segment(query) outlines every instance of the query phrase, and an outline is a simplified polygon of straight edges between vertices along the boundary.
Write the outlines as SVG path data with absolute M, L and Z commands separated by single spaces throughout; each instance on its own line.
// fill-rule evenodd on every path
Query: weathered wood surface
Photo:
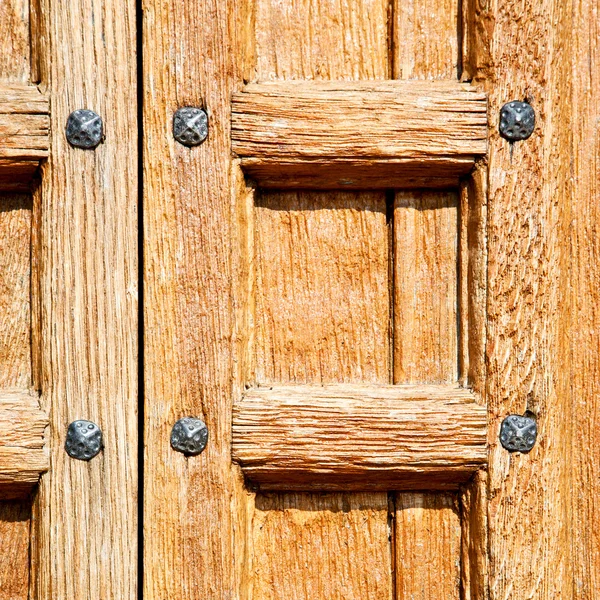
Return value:
M 473 383 L 467 376 L 471 354 L 472 332 L 464 325 L 482 317 L 479 313 L 472 317 L 466 307 L 475 286 L 481 286 L 481 280 L 470 275 L 481 254 L 481 245 L 476 237 L 465 235 L 469 213 L 464 205 L 456 202 L 456 182 L 446 183 L 446 189 L 436 194 L 431 191 L 436 185 L 431 177 L 420 186 L 427 189 L 420 192 L 395 191 L 394 230 L 394 382 L 399 384 L 440 381 L 456 382 L 458 376 L 463 385 Z M 430 600 L 434 598 L 457 598 L 460 590 L 454 566 L 461 562 L 460 548 L 455 542 L 456 536 L 442 537 L 444 544 L 431 539 L 432 532 L 456 532 L 457 514 L 450 508 L 457 501 L 455 495 L 395 494 L 396 507 L 409 507 L 408 521 L 397 514 L 394 536 L 396 560 L 397 597 L 415 600 Z M 456 0 L 394 0 L 392 7 L 393 26 L 391 51 L 393 77 L 405 80 L 436 79 L 456 81 L 460 66 L 458 22 L 460 2 Z M 474 225 L 485 226 L 471 217 Z
M 471 171 L 475 158 L 486 153 L 486 96 L 465 84 L 446 82 L 405 82 L 397 81 L 375 82 L 293 82 L 252 83 L 232 97 L 232 149 L 242 158 L 242 168 L 262 185 L 277 186 L 318 187 L 329 180 L 328 188 L 335 182 L 340 188 L 359 187 L 365 182 L 380 188 L 402 185 L 404 178 L 411 185 L 427 176 L 449 179 Z
M 0 198 L 0 389 L 13 389 L 27 390 L 32 386 L 31 343 L 31 271 L 32 249 L 31 245 L 32 227 L 32 200 L 27 194 L 2 194 Z
M 388 502 L 386 494 L 373 495 L 368 493 L 344 494 L 287 494 L 260 494 L 256 499 L 252 532 L 253 551 L 249 570 L 248 597 L 264 600 L 325 598 L 335 600 L 359 599 L 374 600 L 393 598 L 392 579 L 388 576 L 377 576 L 377 565 L 382 565 L 381 569 L 390 567 L 390 545 L 388 539 Z M 364 560 L 357 560 L 357 551 L 365 553 Z
M 575 489 L 585 489 L 592 481 L 574 479 L 573 441 L 582 435 L 573 429 L 572 410 L 582 399 L 573 399 L 573 376 L 569 364 L 577 343 L 569 331 L 573 298 L 590 291 L 572 287 L 576 282 L 570 256 L 578 232 L 583 232 L 582 216 L 572 211 L 574 175 L 572 158 L 582 152 L 573 148 L 574 107 L 587 104 L 583 94 L 573 93 L 573 72 L 589 73 L 588 57 L 574 68 L 574 43 L 579 28 L 586 31 L 595 18 L 573 21 L 575 2 L 558 0 L 524 3 L 511 0 L 500 5 L 471 0 L 463 3 L 466 19 L 463 27 L 466 48 L 463 76 L 490 92 L 488 215 L 487 373 L 485 395 L 488 404 L 490 456 L 488 490 L 489 596 L 494 600 L 592 598 L 597 590 L 581 593 L 572 574 L 584 549 L 573 544 L 572 496 Z M 498 136 L 497 119 L 502 105 L 510 100 L 527 98 L 536 112 L 536 130 L 527 141 L 512 144 Z M 528 455 L 507 453 L 498 440 L 499 426 L 506 415 L 530 410 L 538 421 L 538 441 Z M 488 598 L 486 588 L 481 581 L 470 589 L 473 598 Z M 578 344 L 580 352 L 589 344 L 596 346 L 588 334 Z M 583 189 L 577 194 L 585 206 L 590 200 Z
M 45 448 L 45 430 L 48 424 L 48 417 L 40 408 L 38 397 L 25 392 L 0 391 L 0 499 L 26 497 L 37 483 L 41 474 L 47 470 L 49 465 L 48 454 Z
M 230 461 L 232 397 L 238 386 L 233 316 L 234 256 L 232 249 L 238 198 L 230 199 L 237 183 L 231 176 L 230 104 L 232 92 L 240 79 L 236 37 L 243 34 L 237 18 L 245 3 L 224 0 L 166 2 L 149 0 L 143 6 L 144 172 L 144 215 L 145 472 L 144 513 L 144 597 L 152 600 L 178 598 L 236 598 L 241 585 L 237 573 L 244 561 L 243 524 L 237 519 L 236 506 L 246 501 Z M 171 132 L 172 115 L 178 107 L 204 105 L 209 113 L 209 137 L 201 146 L 191 149 L 176 143 Z M 201 455 L 190 459 L 170 448 L 169 437 L 174 421 L 187 414 L 203 418 L 209 429 L 208 447 Z
M 31 507 L 29 502 L 17 501 L 5 501 L 0 503 L 0 536 L 2 551 L 0 555 L 0 600 L 29 600 L 30 568 L 30 533 Z
M 457 559 L 460 555 L 461 529 L 458 503 L 454 494 L 400 494 L 396 495 L 395 516 L 395 561 L 397 598 L 448 600 L 460 600 L 460 563 Z
M 575 34 L 569 38 L 573 54 L 573 74 L 570 87 L 573 100 L 573 161 L 572 165 L 573 185 L 568 236 L 571 258 L 567 305 L 572 329 L 571 340 L 571 375 L 568 388 L 571 392 L 573 453 L 574 457 L 571 555 L 578 558 L 573 561 L 574 595 L 578 598 L 594 598 L 600 588 L 600 437 L 600 313 L 598 309 L 600 298 L 600 139 L 598 127 L 600 120 L 600 80 L 598 68 L 600 61 L 600 22 L 597 3 L 590 1 L 575 2 L 573 17 L 576 25 Z
M 42 160 L 48 156 L 50 119 L 48 114 L 49 110 L 48 98 L 40 92 L 36 86 L 24 84 L 0 82 L 0 190 L 12 190 L 27 189 L 34 173 Z
M 327 194 L 322 192 L 263 193 L 257 198 L 255 210 L 255 273 L 254 298 L 255 380 L 260 383 L 279 382 L 387 382 L 389 375 L 389 351 L 388 237 L 384 194 L 376 192 Z
M 234 407 L 232 456 L 241 465 L 246 476 L 266 489 L 441 489 L 456 488 L 486 462 L 486 410 L 474 402 L 472 392 L 455 386 L 316 385 L 310 386 L 276 386 L 249 390 L 242 401 Z
M 347 194 L 337 185 L 337 191 L 292 192 L 264 191 L 257 193 L 254 234 L 255 307 L 251 321 L 257 324 L 249 339 L 256 355 L 256 371 L 247 379 L 266 382 L 315 383 L 330 381 L 385 383 L 390 382 L 388 265 L 389 239 L 384 193 Z M 278 589 L 289 590 L 299 600 L 344 600 L 353 596 L 371 600 L 392 600 L 392 563 L 385 509 L 389 500 L 386 493 L 349 494 L 282 494 L 278 503 L 302 510 L 285 510 L 272 516 L 269 539 L 276 540 L 292 533 L 306 541 L 305 545 L 291 544 L 283 551 L 263 553 L 265 538 L 259 529 L 264 496 L 256 495 L 257 521 L 250 534 L 249 563 L 259 561 L 262 573 L 273 573 L 275 578 L 265 586 L 252 586 L 251 600 L 271 599 Z M 248 79 L 318 79 L 384 79 L 389 77 L 387 38 L 387 0 L 356 0 L 331 2 L 258 0 L 255 4 L 253 50 L 255 70 L 248 69 Z M 329 552 L 323 536 L 335 536 L 333 545 L 341 551 L 340 557 Z M 304 358 L 287 334 L 290 330 L 304 351 Z M 352 514 L 340 513 L 340 507 L 352 507 Z M 298 300 L 297 309 L 285 298 Z M 273 287 L 255 286 L 260 280 Z M 279 274 L 269 263 L 280 265 Z M 258 327 L 265 327 L 260 338 Z
M 31 24 L 30 13 L 30 0 L 4 0 L 0 5 L 0 38 L 2 42 L 2 52 L 0 52 L 0 82 L 29 83 L 31 74 L 30 55 Z
M 458 245 L 458 209 L 456 192 L 411 192 L 395 193 L 394 219 L 394 382 L 433 384 L 452 383 L 458 381 L 458 276 L 457 267 Z
M 42 362 L 33 369 L 41 374 L 41 405 L 49 414 L 50 471 L 42 477 L 34 508 L 31 598 L 132 599 L 137 596 L 137 492 L 138 408 L 137 229 L 138 213 L 136 7 L 132 0 L 76 0 L 65 3 L 41 0 L 39 12 L 49 25 L 42 35 L 42 90 L 48 92 L 51 105 L 51 154 L 43 167 L 40 197 L 36 193 L 36 222 L 41 224 L 41 239 L 34 244 L 42 252 L 35 267 L 41 281 L 34 286 L 41 308 L 41 332 L 35 333 L 40 349 L 32 353 Z M 80 107 L 95 110 L 105 121 L 106 141 L 92 152 L 70 147 L 63 132 L 68 115 Z M 81 417 L 98 423 L 104 434 L 104 451 L 88 463 L 70 458 L 63 449 L 68 423 Z

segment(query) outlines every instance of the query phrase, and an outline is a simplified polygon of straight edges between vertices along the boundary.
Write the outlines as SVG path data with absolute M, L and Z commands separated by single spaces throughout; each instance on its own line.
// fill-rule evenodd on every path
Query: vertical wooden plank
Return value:
M 457 192 L 408 192 L 396 192 L 394 214 L 394 383 L 450 383 L 458 380 L 457 282 L 458 218 Z
M 255 333 L 255 378 L 260 382 L 390 381 L 389 342 L 388 239 L 384 193 L 305 192 L 262 192 L 255 208 Z M 250 599 L 257 600 L 282 597 L 309 598 L 392 598 L 391 550 L 388 538 L 388 495 L 372 494 L 287 494 L 258 496 L 251 526 Z M 256 75 L 258 79 L 371 79 L 388 78 L 387 3 L 381 0 L 337 0 L 329 2 L 259 0 L 255 5 Z
M 10 502 L 1 502 L 0 507 L 0 540 L 2 540 L 2 551 L 0 555 L 0 600 L 27 600 L 29 596 L 29 542 L 31 507 L 22 503 Z
M 0 4 L 0 38 L 2 42 L 2 52 L 0 52 L 0 80 L 21 82 L 26 83 L 30 78 L 30 4 L 29 0 L 3 0 Z
M 394 29 L 393 40 L 394 79 L 457 79 L 459 68 L 459 0 L 393 0 Z
M 256 242 L 255 333 L 256 379 L 258 383 L 283 382 L 387 382 L 389 375 L 389 336 L 388 253 L 385 197 L 380 193 L 344 193 L 324 194 L 319 192 L 263 193 L 257 202 L 255 232 Z
M 234 547 L 243 524 L 234 520 L 233 510 L 243 505 L 230 457 L 232 403 L 239 387 L 233 317 L 234 255 L 232 244 L 237 234 L 232 222 L 238 211 L 229 199 L 242 183 L 232 178 L 230 142 L 230 97 L 235 86 L 240 84 L 237 58 L 238 12 L 244 3 L 218 0 L 169 2 L 143 0 L 144 146 L 144 189 L 145 448 L 144 541 L 144 597 L 148 599 L 193 598 L 239 598 L 235 568 L 243 559 L 243 549 Z M 201 146 L 191 149 L 174 142 L 171 123 L 175 109 L 189 105 L 206 107 L 209 117 L 209 137 Z M 210 432 L 207 449 L 192 459 L 170 449 L 169 438 L 173 424 L 186 414 L 203 418 Z
M 315 2 L 311 0 L 256 0 L 256 47 L 257 75 L 259 80 L 290 79 L 337 79 L 358 80 L 387 78 L 388 62 L 388 4 L 379 0 L 330 0 L 326 2 Z
M 254 517 L 254 542 L 255 550 L 250 570 L 250 597 L 265 600 L 277 600 L 281 598 L 345 600 L 351 598 L 390 598 L 390 579 L 384 568 L 389 568 L 388 515 L 387 495 L 357 494 L 270 494 L 257 496 Z
M 51 100 L 51 155 L 43 171 L 41 195 L 41 263 L 42 351 L 42 405 L 49 414 L 50 471 L 42 478 L 35 508 L 36 525 L 33 563 L 37 566 L 31 593 L 33 598 L 134 599 L 137 593 L 137 184 L 136 13 L 134 0 L 76 0 L 68 3 L 43 1 L 41 9 L 49 24 L 44 55 L 49 79 L 42 84 Z M 64 129 L 69 112 L 82 108 L 94 109 L 104 120 L 106 140 L 96 150 L 73 149 L 65 140 Z M 104 451 L 88 463 L 70 459 L 63 448 L 68 424 L 81 417 L 98 423 L 104 434 Z
M 395 383 L 428 383 L 458 381 L 458 245 L 459 227 L 457 191 L 425 192 L 406 191 L 396 193 L 394 205 L 394 369 L 393 379 Z M 427 599 L 434 597 L 459 598 L 460 546 L 455 537 L 461 533 L 457 513 L 451 508 L 457 500 L 453 495 L 396 494 L 395 552 L 396 556 L 396 593 L 398 598 Z M 459 0 L 395 0 L 392 5 L 394 18 L 392 62 L 394 79 L 456 79 L 459 67 L 458 36 Z M 432 526 L 436 534 L 447 532 L 439 544 L 431 538 Z M 424 540 L 428 540 L 426 560 L 423 560 Z M 446 510 L 436 510 L 435 505 L 446 506 Z M 413 507 L 407 513 L 402 507 Z
M 28 388 L 32 383 L 30 325 L 30 309 L 31 277 L 30 273 L 31 199 L 28 195 L 2 194 L 0 198 L 0 388 Z M 2 551 L 0 558 L 0 600 L 27 600 L 29 591 L 30 537 L 31 503 L 0 502 L 0 547 Z M 27 83 L 30 79 L 30 0 L 5 0 L 0 3 L 0 38 L 2 45 L 0 56 L 0 81 Z
M 570 383 L 573 429 L 574 482 L 573 530 L 570 555 L 578 559 L 573 561 L 574 575 L 574 598 L 582 599 L 595 597 L 600 589 L 600 532 L 597 527 L 600 517 L 600 352 L 600 313 L 599 308 L 600 270 L 600 138 L 598 127 L 600 120 L 600 74 L 597 67 L 600 60 L 600 22 L 597 3 L 587 0 L 578 0 L 574 5 L 574 27 L 571 39 L 573 58 L 573 74 L 572 81 L 574 150 L 571 155 L 573 160 L 573 191 L 568 234 L 570 242 L 571 284 L 568 288 L 567 304 L 570 318 L 572 363 Z
M 449 494 L 430 494 L 398 494 L 396 508 L 396 593 L 398 598 L 407 599 L 438 599 L 450 600 L 459 598 L 461 526 L 456 497 Z M 414 569 L 417 564 L 420 568 Z
M 0 196 L 0 388 L 28 389 L 31 384 L 31 304 L 30 300 L 31 290 L 31 243 L 32 201 L 29 195 L 8 194 Z
M 489 503 L 488 512 L 491 599 L 573 598 L 573 555 L 571 551 L 572 432 L 569 360 L 571 341 L 568 334 L 570 265 L 568 254 L 571 218 L 572 100 L 573 3 L 564 1 L 504 2 L 502 6 L 476 0 L 465 1 L 467 42 L 464 73 L 489 91 L 490 113 L 488 211 L 488 271 L 487 396 L 490 421 Z M 497 127 L 499 110 L 506 101 L 528 98 L 536 112 L 536 130 L 529 140 L 512 145 L 498 135 Z M 502 448 L 497 435 L 503 418 L 512 413 L 523 414 L 527 409 L 537 417 L 538 441 L 530 454 L 510 454 Z

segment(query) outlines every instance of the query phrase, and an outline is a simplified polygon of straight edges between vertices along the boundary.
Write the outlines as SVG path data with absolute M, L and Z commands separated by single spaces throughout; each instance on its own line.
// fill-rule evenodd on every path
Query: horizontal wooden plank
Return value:
M 247 478 L 266 490 L 370 490 L 455 489 L 486 462 L 486 409 L 476 403 L 473 392 L 451 385 L 402 386 L 337 384 L 324 386 L 310 385 L 260 387 L 249 390 L 234 408 L 232 453 L 234 460 L 240 464 Z
M 487 152 L 487 101 L 485 95 L 469 85 L 453 82 L 389 81 L 337 82 L 307 81 L 251 83 L 232 97 L 232 150 L 240 157 L 243 169 L 264 187 L 348 187 L 417 187 L 425 178 L 453 181 L 471 170 L 476 159 Z
M 48 424 L 48 417 L 40 408 L 38 398 L 26 392 L 16 391 L 1 391 L 0 396 L 0 498 L 9 499 L 22 497 L 29 493 L 34 485 L 38 482 L 39 476 L 48 469 L 49 463 L 48 456 L 44 446 L 45 430 Z
M 0 191 L 27 189 L 40 161 L 47 157 L 49 144 L 49 110 L 48 99 L 35 86 L 22 84 L 0 84 Z

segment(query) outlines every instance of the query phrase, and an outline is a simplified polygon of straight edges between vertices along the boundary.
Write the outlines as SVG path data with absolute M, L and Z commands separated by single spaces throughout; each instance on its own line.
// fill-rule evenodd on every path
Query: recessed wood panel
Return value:
M 31 249 L 32 201 L 29 195 L 5 194 L 0 196 L 0 389 L 26 389 L 32 384 L 31 337 Z
M 313 192 L 263 193 L 257 201 L 255 212 L 255 329 L 256 381 L 261 383 L 280 382 L 300 383 L 321 382 L 387 382 L 389 375 L 389 341 L 388 242 L 385 198 L 382 193 L 335 193 Z
M 396 499 L 396 510 L 395 514 L 396 540 L 395 552 L 397 581 L 397 597 L 401 599 L 420 600 L 458 600 L 460 587 L 460 561 L 461 529 L 457 498 L 452 494 L 397 494 Z
M 393 598 L 389 573 L 390 555 L 387 494 L 335 494 L 270 494 L 257 497 L 252 524 L 253 550 L 249 581 L 250 598 L 265 600 L 280 600 L 285 597 L 300 600 L 326 599 L 331 600 L 380 600 Z
M 30 530 L 31 508 L 29 502 L 5 502 L 0 502 L 0 538 L 2 551 L 0 553 L 0 600 L 29 600 L 30 566 Z
M 396 193 L 394 218 L 394 383 L 450 383 L 458 380 L 458 201 L 456 192 L 407 191 Z

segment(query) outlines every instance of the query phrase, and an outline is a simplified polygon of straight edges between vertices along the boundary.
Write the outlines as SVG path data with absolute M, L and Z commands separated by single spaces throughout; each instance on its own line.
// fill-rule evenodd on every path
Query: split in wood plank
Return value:
M 367 490 L 456 489 L 486 462 L 486 409 L 475 402 L 475 396 L 470 390 L 451 385 L 402 386 L 337 384 L 333 385 L 286 385 L 251 389 L 234 408 L 232 457 L 241 465 L 246 476 L 266 490 Z

